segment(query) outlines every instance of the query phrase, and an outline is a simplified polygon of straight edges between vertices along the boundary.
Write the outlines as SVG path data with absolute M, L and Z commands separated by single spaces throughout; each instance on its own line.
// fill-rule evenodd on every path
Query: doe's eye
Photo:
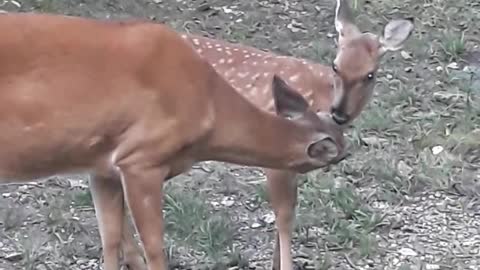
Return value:
M 332 69 L 336 74 L 338 71 L 338 69 L 334 62 L 332 62 Z

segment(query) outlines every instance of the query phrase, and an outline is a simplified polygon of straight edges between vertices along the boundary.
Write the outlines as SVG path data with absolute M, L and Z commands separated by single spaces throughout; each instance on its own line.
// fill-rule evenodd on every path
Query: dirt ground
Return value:
M 299 269 L 384 269 L 388 270 L 429 269 L 480 269 L 480 2 L 465 0 L 352 0 L 361 30 L 380 33 L 388 19 L 414 16 L 416 31 L 402 51 L 389 54 L 382 60 L 373 101 L 356 121 L 348 136 L 354 146 L 353 156 L 338 165 L 299 177 L 300 191 L 294 242 L 294 260 Z M 168 253 L 172 269 L 270 269 L 274 224 L 265 189 L 265 179 L 260 169 L 205 161 L 167 184 L 166 210 Z M 302 0 L 241 1 L 235 0 L 186 1 L 178 0 L 26 0 L 4 1 L 0 2 L 2 10 L 49 12 L 100 18 L 144 18 L 169 24 L 176 29 L 246 44 L 327 64 L 332 61 L 335 52 L 334 1 Z M 47 182 L 0 186 L 0 270 L 99 269 L 101 250 L 96 221 L 90 195 L 83 174 L 50 178 Z

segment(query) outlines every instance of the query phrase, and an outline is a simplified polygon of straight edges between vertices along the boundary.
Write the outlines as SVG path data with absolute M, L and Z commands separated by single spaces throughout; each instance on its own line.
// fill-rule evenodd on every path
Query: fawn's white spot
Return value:
M 195 45 L 199 45 L 199 40 L 197 39 L 193 39 L 193 42 Z
M 219 61 L 219 64 L 224 64 L 225 63 L 225 59 L 221 58 Z
M 228 64 L 232 64 L 233 63 L 233 59 L 231 58 L 230 57 L 227 61 Z
M 217 47 L 217 51 L 221 52 L 223 49 L 219 47 L 218 49 Z
M 300 74 L 298 74 L 291 76 L 289 79 L 289 81 L 293 82 L 297 82 L 300 77 Z
M 249 74 L 249 72 L 244 72 L 242 73 L 238 73 L 238 77 L 242 78 L 246 78 Z
M 255 61 L 251 63 L 253 64 L 251 65 L 256 66 L 257 64 L 257 62 Z
M 265 86 L 267 87 L 264 87 L 262 92 L 264 93 L 262 94 L 267 94 L 271 91 L 270 90 L 269 86 Z
M 227 55 L 232 55 L 232 53 L 228 50 L 225 51 Z
M 250 55 L 249 54 L 245 54 L 244 57 L 246 58 L 250 58 Z
M 231 68 L 227 71 L 225 73 L 225 77 L 227 77 L 234 73 L 235 72 L 235 68 L 233 67 Z
M 269 76 L 269 73 L 265 72 L 264 74 L 263 72 L 263 75 L 265 78 Z
M 197 53 L 201 54 L 202 53 L 202 49 L 197 49 Z

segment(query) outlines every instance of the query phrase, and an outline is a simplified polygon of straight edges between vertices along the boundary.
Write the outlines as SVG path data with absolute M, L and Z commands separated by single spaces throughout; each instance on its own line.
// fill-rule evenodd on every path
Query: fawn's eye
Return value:
M 372 72 L 370 73 L 368 73 L 368 75 L 366 77 L 367 80 L 372 80 L 374 77 L 374 73 Z

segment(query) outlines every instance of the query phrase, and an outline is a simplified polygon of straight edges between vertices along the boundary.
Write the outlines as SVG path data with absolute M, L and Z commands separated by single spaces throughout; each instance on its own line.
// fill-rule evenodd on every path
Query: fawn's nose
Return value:
M 340 110 L 336 107 L 332 107 L 331 110 L 331 114 L 333 119 L 338 125 L 342 125 L 348 122 L 349 120 L 349 119 L 348 115 L 341 110 Z

